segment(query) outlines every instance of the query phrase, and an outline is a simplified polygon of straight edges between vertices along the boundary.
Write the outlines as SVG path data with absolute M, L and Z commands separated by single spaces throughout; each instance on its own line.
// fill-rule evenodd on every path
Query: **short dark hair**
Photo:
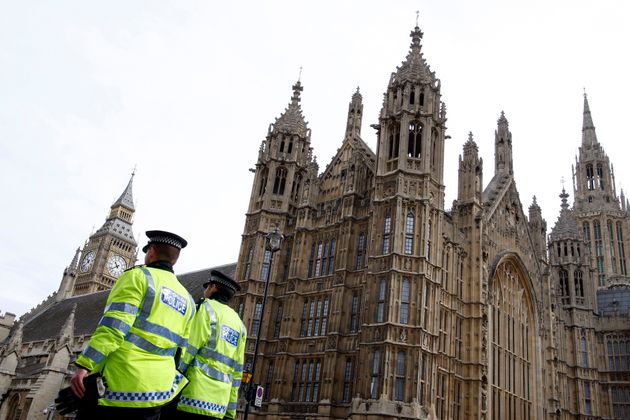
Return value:
M 220 296 L 226 301 L 227 301 L 231 300 L 235 293 L 236 292 L 232 289 L 220 283 L 215 282 L 211 282 L 210 284 L 214 284 L 217 288 L 218 289 L 216 293 L 217 297 Z
M 156 258 L 157 260 L 170 262 L 171 264 L 175 264 L 180 254 L 180 250 L 173 246 L 167 244 L 161 243 L 151 243 L 149 246 L 154 248 L 156 253 Z

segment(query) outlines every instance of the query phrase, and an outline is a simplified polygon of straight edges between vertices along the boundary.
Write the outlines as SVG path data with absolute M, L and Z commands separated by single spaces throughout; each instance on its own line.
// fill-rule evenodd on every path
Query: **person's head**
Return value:
M 235 293 L 241 289 L 240 285 L 229 276 L 218 270 L 212 269 L 210 275 L 210 279 L 204 283 L 204 297 L 208 298 L 213 297 L 219 298 L 219 300 L 229 301 L 233 297 Z
M 187 241 L 178 235 L 164 231 L 155 230 L 151 231 L 147 231 L 146 234 L 150 241 L 141 249 L 146 253 L 145 258 L 145 265 L 156 261 L 165 261 L 174 265 L 177 261 L 182 248 L 186 247 Z

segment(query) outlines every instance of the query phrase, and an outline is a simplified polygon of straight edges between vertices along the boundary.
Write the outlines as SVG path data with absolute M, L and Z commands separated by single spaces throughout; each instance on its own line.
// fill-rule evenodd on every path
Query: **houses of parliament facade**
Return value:
M 630 206 L 622 191 L 618 196 L 611 163 L 597 137 L 586 94 L 584 100 L 582 139 L 574 142 L 580 149 L 573 171 L 573 205 L 566 190 L 559 191 L 559 217 L 549 232 L 535 196 L 526 210 L 517 190 L 513 171 L 512 136 L 505 114 L 499 116 L 495 133 L 493 167 L 484 166 L 471 133 L 459 157 L 457 196 L 450 210 L 445 209 L 444 146 L 446 135 L 446 108 L 441 99 L 441 84 L 421 52 L 422 33 L 417 26 L 411 33 L 410 52 L 389 79 L 377 125 L 373 124 L 378 139 L 376 153 L 362 140 L 363 104 L 359 90 L 351 97 L 342 144 L 322 173 L 313 156 L 309 129 L 300 106 L 302 86 L 298 80 L 287 108 L 271 124 L 259 150 L 237 263 L 221 267 L 241 283 L 242 289 L 231 302 L 248 328 L 247 360 L 251 363 L 257 337 L 260 345 L 253 380 L 266 388 L 263 406 L 249 413 L 255 419 L 630 419 L 630 279 L 627 266 L 630 231 Z M 72 362 L 97 325 L 108 291 L 123 268 L 134 264 L 138 247 L 132 233 L 134 207 L 130 181 L 101 229 L 91 235 L 62 276 L 59 290 L 16 322 L 0 351 L 0 419 L 48 418 L 43 414 L 60 387 L 68 385 Z M 178 276 L 196 298 L 210 268 Z M 277 227 L 286 237 L 279 252 L 266 249 L 266 235 Z M 263 303 L 266 283 L 269 297 Z

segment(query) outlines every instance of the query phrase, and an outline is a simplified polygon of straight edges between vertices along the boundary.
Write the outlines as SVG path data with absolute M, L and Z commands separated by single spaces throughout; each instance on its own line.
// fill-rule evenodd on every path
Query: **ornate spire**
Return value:
M 78 266 L 79 259 L 81 252 L 81 251 L 80 247 L 76 249 L 75 254 L 70 264 L 66 269 L 65 272 L 69 274 L 72 273 L 76 273 Z
M 405 60 L 397 69 L 390 80 L 390 85 L 396 82 L 401 82 L 407 80 L 416 82 L 419 81 L 423 83 L 432 83 L 436 80 L 435 75 L 430 69 L 429 65 L 426 62 L 421 51 L 421 42 L 423 35 L 423 33 L 417 25 L 410 34 L 412 41 L 409 52 Z
M 135 168 L 132 174 L 127 186 L 119 198 L 112 204 L 111 209 L 120 206 L 124 206 L 130 210 L 135 211 L 135 207 L 134 207 L 132 191 L 133 179 L 135 175 Z
M 563 186 L 562 192 L 559 196 L 561 199 L 561 211 L 565 211 L 569 209 L 568 199 L 569 195 L 568 195 Z
M 290 103 L 283 113 L 278 117 L 273 125 L 273 132 L 281 132 L 279 131 L 294 133 L 298 134 L 302 136 L 307 136 L 307 125 L 302 114 L 300 103 L 301 99 L 299 94 L 304 90 L 299 79 L 293 86 L 293 94 Z
M 592 146 L 598 143 L 595 130 L 588 101 L 586 91 L 584 94 L 583 125 L 582 130 L 582 145 Z
M 500 117 L 497 121 L 498 125 L 501 126 L 509 126 L 509 123 L 507 119 L 503 110 L 502 109 Z
M 361 130 L 363 107 L 362 100 L 362 96 L 360 93 L 358 86 L 356 91 L 353 95 L 348 109 L 347 124 L 345 136 L 345 140 L 352 139 L 356 137 L 360 136 Z

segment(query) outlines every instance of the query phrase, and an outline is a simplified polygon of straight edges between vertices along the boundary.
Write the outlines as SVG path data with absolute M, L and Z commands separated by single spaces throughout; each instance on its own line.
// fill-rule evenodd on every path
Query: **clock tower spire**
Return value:
M 126 187 L 118 199 L 111 205 L 109 214 L 104 224 L 94 233 L 90 236 L 82 251 L 73 293 L 74 296 L 97 292 L 101 290 L 110 289 L 118 278 L 126 268 L 131 266 L 136 262 L 137 244 L 133 235 L 132 227 L 135 210 L 132 191 L 134 171 Z

